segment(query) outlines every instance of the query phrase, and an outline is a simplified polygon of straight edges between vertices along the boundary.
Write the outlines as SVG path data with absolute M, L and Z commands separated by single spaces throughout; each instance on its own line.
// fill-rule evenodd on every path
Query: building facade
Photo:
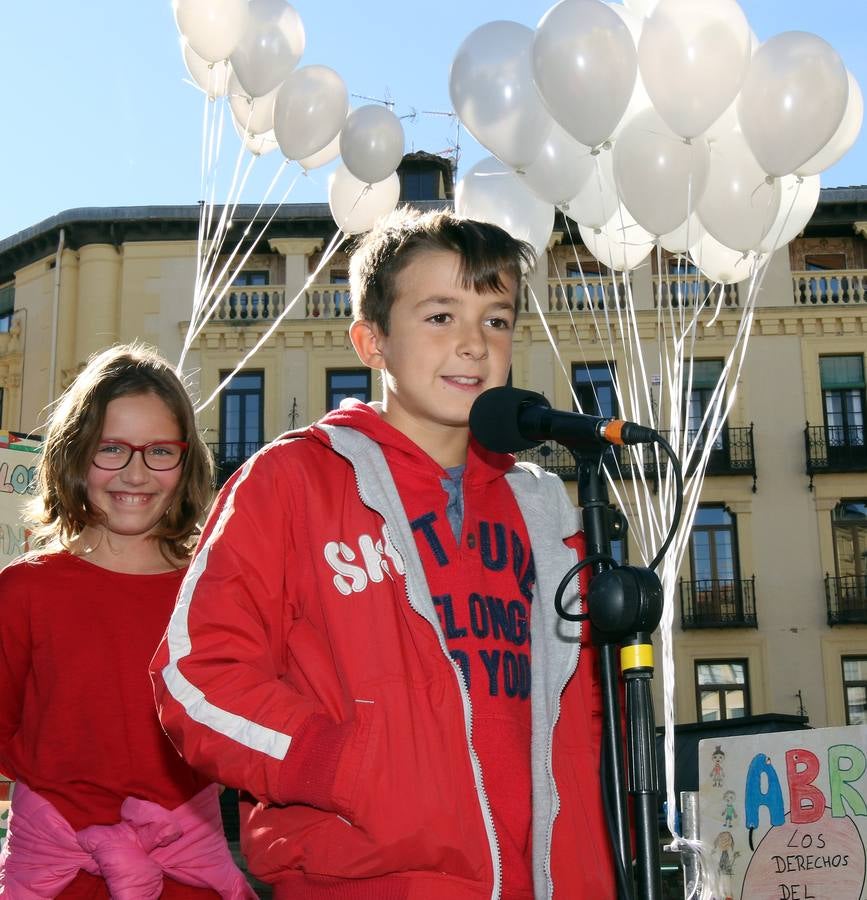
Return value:
M 806 231 L 773 257 L 762 286 L 735 401 L 713 451 L 681 578 L 674 618 L 677 720 L 684 723 L 771 713 L 808 716 L 813 726 L 867 723 L 867 451 L 864 432 L 867 335 L 867 188 L 826 189 Z M 70 210 L 0 242 L 0 430 L 39 434 L 48 408 L 93 353 L 116 341 L 142 340 L 179 360 L 188 330 L 197 266 L 198 207 Z M 348 396 L 377 399 L 381 387 L 360 365 L 349 343 L 348 245 L 324 261 L 323 254 L 336 230 L 326 205 L 285 205 L 261 237 L 255 221 L 237 247 L 247 256 L 241 270 L 223 279 L 225 291 L 189 347 L 184 367 L 194 397 L 207 398 L 285 311 L 285 316 L 252 359 L 200 413 L 200 426 L 223 479 L 264 442 L 318 417 Z M 592 314 L 619 302 L 618 282 L 593 260 L 560 220 L 546 262 L 532 272 L 516 330 L 512 384 L 543 392 L 557 409 L 573 408 L 573 388 L 585 412 L 619 415 L 609 365 Z M 685 427 L 698 422 L 741 314 L 738 296 L 744 285 L 727 287 L 722 313 L 700 321 Z M 652 346 L 658 305 L 693 306 L 699 293 L 684 293 L 683 278 L 672 273 L 662 253 L 630 275 L 639 328 Z M 449 203 L 452 170 L 416 158 L 406 177 L 406 195 L 439 197 L 420 206 Z M 553 444 L 524 455 L 562 475 L 577 501 L 570 457 Z M 639 565 L 635 534 L 629 534 L 617 552 Z M 242 230 L 255 210 L 238 208 L 233 234 Z

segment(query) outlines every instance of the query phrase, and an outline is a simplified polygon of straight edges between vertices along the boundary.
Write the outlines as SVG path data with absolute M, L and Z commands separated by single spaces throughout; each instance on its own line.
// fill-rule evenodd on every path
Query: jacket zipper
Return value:
M 491 900 L 500 900 L 502 886 L 502 865 L 499 845 L 489 801 L 484 785 L 480 762 L 472 743 L 472 709 L 468 687 L 459 666 L 448 652 L 444 637 L 435 627 L 441 650 L 455 673 L 461 694 L 464 713 L 468 749 L 475 780 L 477 793 L 489 843 L 494 877 Z M 350 459 L 357 490 L 360 500 L 371 509 L 377 509 L 365 496 L 354 461 Z M 404 589 L 408 604 L 416 613 L 433 627 L 427 618 L 413 601 L 409 589 L 408 580 L 404 573 Z M 384 515 L 384 526 L 391 532 L 388 520 Z M 390 535 L 392 546 L 397 547 Z
M 549 735 L 546 757 L 546 769 L 550 784 L 552 795 L 552 810 L 548 827 L 545 861 L 545 871 L 548 889 L 548 898 L 552 898 L 554 889 L 553 879 L 551 867 L 551 857 L 554 825 L 560 809 L 560 799 L 553 770 L 553 749 L 554 731 L 558 723 L 561 710 L 561 700 L 566 687 L 577 669 L 580 656 L 580 639 L 582 627 L 582 623 L 578 622 L 578 636 L 579 642 L 574 664 L 570 669 L 557 693 L 554 714 Z

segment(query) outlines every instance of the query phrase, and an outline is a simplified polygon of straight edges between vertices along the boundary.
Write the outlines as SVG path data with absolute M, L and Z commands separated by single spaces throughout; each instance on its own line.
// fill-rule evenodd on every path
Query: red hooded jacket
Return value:
M 382 449 L 392 465 L 415 471 L 418 493 L 430 492 L 430 509 L 445 507 L 441 467 L 362 403 L 329 415 L 301 435 L 289 435 L 262 449 L 224 488 L 209 520 L 152 669 L 162 723 L 187 760 L 216 780 L 242 788 L 259 801 L 245 822 L 242 842 L 251 872 L 274 885 L 277 900 L 480 900 L 501 897 L 500 848 L 473 739 L 473 705 L 459 665 L 451 658 L 410 525 Z M 616 895 L 602 808 L 598 770 L 601 716 L 594 655 L 577 624 L 558 619 L 552 597 L 561 576 L 574 564 L 577 515 L 559 479 L 535 467 L 515 466 L 512 457 L 490 453 L 472 443 L 464 476 L 465 522 L 502 521 L 520 509 L 535 560 L 536 580 L 531 616 L 533 867 L 535 897 L 604 900 Z

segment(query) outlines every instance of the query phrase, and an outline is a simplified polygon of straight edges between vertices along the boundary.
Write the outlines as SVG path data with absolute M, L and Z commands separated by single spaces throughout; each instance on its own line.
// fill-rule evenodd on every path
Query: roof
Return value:
M 56 252 L 60 230 L 64 229 L 64 244 L 73 250 L 90 243 L 108 243 L 119 247 L 123 242 L 166 240 L 193 240 L 197 239 L 200 205 L 172 206 L 84 207 L 66 210 L 0 241 L 0 284 L 13 278 L 17 270 Z M 327 203 L 275 205 L 240 204 L 233 217 L 240 222 L 258 221 L 263 224 L 273 215 L 267 237 L 330 237 L 336 228 Z M 826 236 L 845 230 L 855 221 L 867 221 L 867 186 L 822 188 L 818 207 L 804 233 L 808 236 Z M 444 172 L 451 167 L 451 160 L 430 154 L 416 153 L 406 156 L 409 161 L 438 161 Z M 413 201 L 413 205 L 423 209 L 441 208 L 450 205 L 450 201 Z

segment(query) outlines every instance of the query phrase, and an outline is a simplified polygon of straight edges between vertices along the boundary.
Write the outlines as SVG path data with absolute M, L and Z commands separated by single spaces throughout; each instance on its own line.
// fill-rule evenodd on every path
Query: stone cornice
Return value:
M 324 242 L 323 238 L 269 238 L 268 243 L 272 250 L 285 256 L 296 255 L 300 255 L 309 256 L 321 250 Z

